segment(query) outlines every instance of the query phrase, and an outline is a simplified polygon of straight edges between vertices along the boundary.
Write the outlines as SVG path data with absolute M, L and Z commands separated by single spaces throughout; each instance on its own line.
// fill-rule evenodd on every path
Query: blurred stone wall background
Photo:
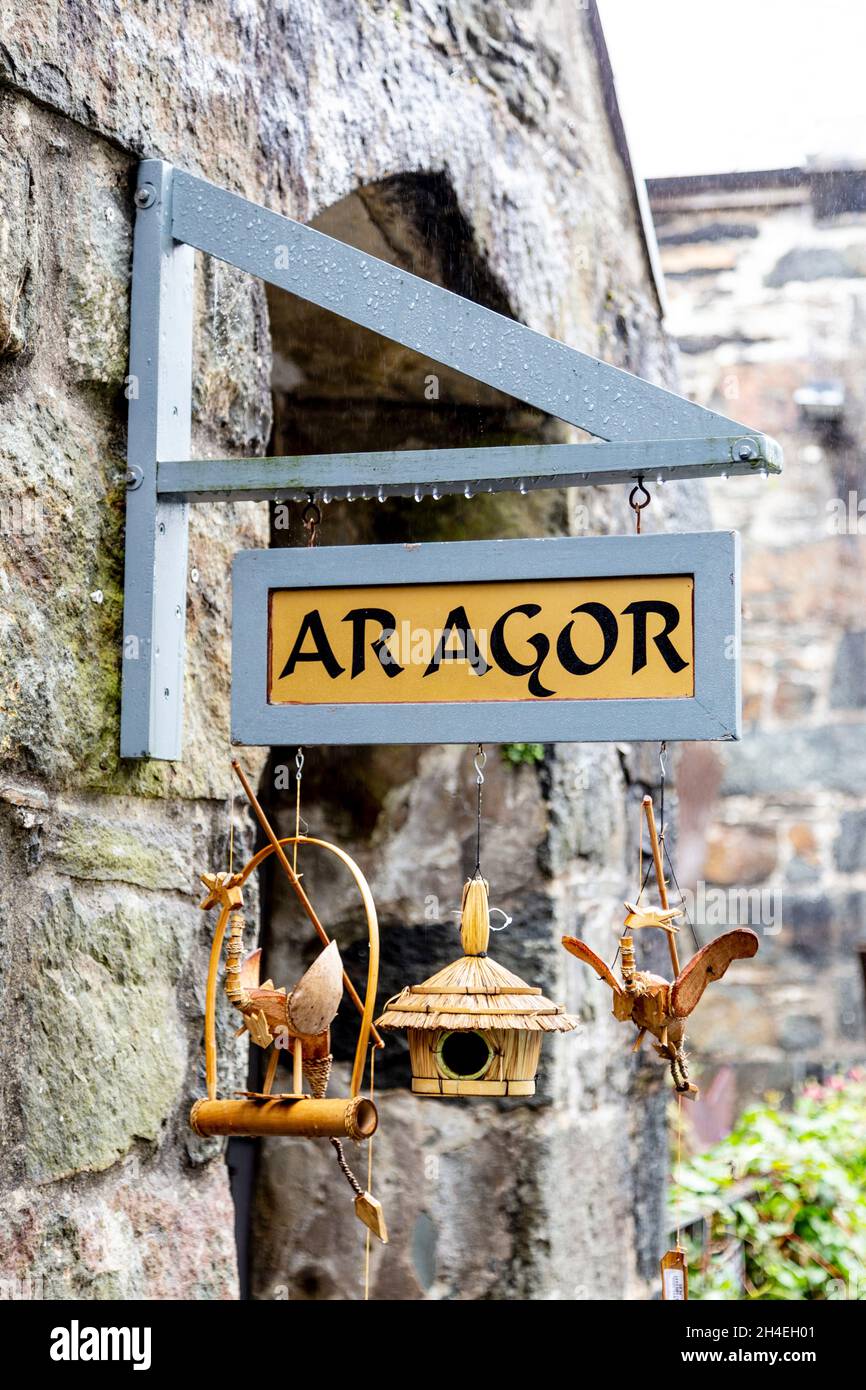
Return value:
M 630 175 L 590 5 L 476 2 L 128 3 L 34 0 L 6 5 L 0 25 L 0 379 L 2 659 L 0 757 L 0 927 L 2 931 L 3 1281 L 28 1280 L 47 1297 L 236 1298 L 239 1287 L 228 1173 L 219 1144 L 194 1141 L 185 1120 L 201 1085 L 204 972 L 211 925 L 197 910 L 197 871 L 227 864 L 229 561 L 238 547 L 298 541 L 297 516 L 282 533 L 260 504 L 197 507 L 191 525 L 185 754 L 181 763 L 120 765 L 117 758 L 129 277 L 135 162 L 158 155 L 288 214 L 323 225 L 541 329 L 664 383 L 674 380 Z M 578 932 L 610 956 L 625 890 L 633 885 L 639 797 L 658 775 L 653 752 L 611 746 L 547 748 L 540 764 L 511 769 L 490 749 L 485 863 L 497 903 L 516 914 L 499 954 L 582 1015 L 584 1032 L 549 1045 L 536 1103 L 513 1107 L 416 1102 L 404 1090 L 399 1058 L 387 1066 L 376 1172 L 394 1238 L 373 1264 L 376 1296 L 455 1298 L 641 1297 L 653 1289 L 663 1230 L 665 1076 L 652 1061 L 631 1057 L 602 987 L 558 949 L 562 930 Z M 257 454 L 276 448 L 555 437 L 553 424 L 443 374 L 437 402 L 424 395 L 427 368 L 317 321 L 228 268 L 198 258 L 193 444 L 200 455 Z M 426 972 L 455 949 L 448 916 L 467 866 L 472 771 L 465 750 L 430 748 L 346 754 L 307 749 L 307 820 L 356 852 L 372 880 L 385 924 L 385 989 Z M 363 1239 L 328 1150 L 279 1142 L 260 1155 L 236 1154 L 244 1275 L 257 1297 L 359 1297 Z M 324 540 L 630 530 L 623 489 L 615 494 L 329 510 Z M 264 882 L 266 970 L 287 980 L 308 944 L 274 883 Z M 356 925 L 343 886 L 310 870 L 310 885 L 350 956 Z M 655 525 L 682 526 L 703 518 L 700 490 L 670 487 L 654 503 Z M 288 754 L 245 755 L 270 804 L 284 818 L 274 772 Z M 241 1082 L 246 1054 L 223 1019 L 223 1085 Z M 254 831 L 238 806 L 236 855 L 250 849 Z M 447 915 L 431 925 L 423 908 L 433 894 Z
M 711 911 L 723 893 L 730 924 L 754 924 L 762 937 L 759 958 L 731 969 L 723 990 L 709 992 L 690 1031 L 715 1090 L 716 1114 L 704 1117 L 708 1138 L 727 1125 L 735 1107 L 769 1087 L 787 1093 L 806 1077 L 826 1075 L 866 1059 L 861 950 L 866 948 L 866 485 L 863 438 L 866 424 L 866 171 L 816 164 L 810 168 L 650 181 L 650 191 L 670 305 L 668 325 L 679 343 L 681 380 L 694 398 L 762 428 L 782 442 L 786 459 L 782 479 L 713 481 L 708 487 L 714 526 L 738 528 L 743 540 L 744 734 L 741 744 L 690 750 L 681 767 L 682 798 L 681 880 L 702 883 Z M 704 925 L 705 939 L 722 927 Z

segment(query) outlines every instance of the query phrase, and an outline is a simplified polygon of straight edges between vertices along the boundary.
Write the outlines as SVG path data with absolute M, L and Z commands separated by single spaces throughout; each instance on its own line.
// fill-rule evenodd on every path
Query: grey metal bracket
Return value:
M 173 759 L 181 757 L 188 502 L 214 500 L 369 497 L 531 489 L 781 471 L 781 449 L 766 436 L 312 229 L 157 160 L 139 165 L 132 278 L 121 756 Z M 591 444 L 474 448 L 230 460 L 189 460 L 191 428 L 192 294 L 194 248 L 588 432 L 597 442 Z

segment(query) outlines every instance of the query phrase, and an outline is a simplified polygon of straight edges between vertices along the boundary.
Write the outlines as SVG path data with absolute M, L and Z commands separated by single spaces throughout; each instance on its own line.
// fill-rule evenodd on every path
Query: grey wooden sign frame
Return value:
M 496 742 L 734 740 L 740 737 L 740 621 L 739 536 L 733 532 L 313 548 L 292 548 L 238 552 L 233 562 L 232 742 L 247 745 L 445 743 Z M 662 699 L 528 700 L 475 702 L 291 705 L 267 702 L 268 667 L 269 595 L 272 590 L 524 579 L 601 578 L 682 574 L 694 575 L 694 696 Z
M 780 472 L 782 450 L 769 436 L 555 340 L 438 286 L 157 159 L 139 164 L 132 273 L 121 737 L 121 757 L 175 759 L 181 757 L 189 505 L 212 500 L 416 496 L 631 482 Z M 203 252 L 587 431 L 595 443 L 426 450 L 253 459 L 191 459 L 194 251 Z

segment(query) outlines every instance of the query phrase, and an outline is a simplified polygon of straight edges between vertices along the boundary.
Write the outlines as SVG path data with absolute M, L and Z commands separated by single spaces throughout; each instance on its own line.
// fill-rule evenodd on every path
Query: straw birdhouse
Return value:
M 488 885 L 479 875 L 465 884 L 461 915 L 462 957 L 420 985 L 408 986 L 389 1003 L 376 1025 L 383 1030 L 406 1029 L 408 1036 L 412 1074 L 412 1092 L 423 1095 L 533 1095 L 535 1080 L 544 1033 L 572 1031 L 578 1021 L 542 995 L 540 988 L 532 987 L 487 956 L 489 933 Z

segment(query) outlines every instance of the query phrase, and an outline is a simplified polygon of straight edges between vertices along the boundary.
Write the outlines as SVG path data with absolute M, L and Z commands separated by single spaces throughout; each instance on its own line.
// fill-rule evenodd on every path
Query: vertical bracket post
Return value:
M 121 757 L 175 760 L 181 756 L 189 509 L 185 502 L 159 500 L 157 489 L 157 461 L 188 456 L 191 434 L 194 248 L 174 240 L 171 233 L 172 165 L 148 159 L 139 165 L 133 250 L 130 343 L 124 602 L 122 673 Z

